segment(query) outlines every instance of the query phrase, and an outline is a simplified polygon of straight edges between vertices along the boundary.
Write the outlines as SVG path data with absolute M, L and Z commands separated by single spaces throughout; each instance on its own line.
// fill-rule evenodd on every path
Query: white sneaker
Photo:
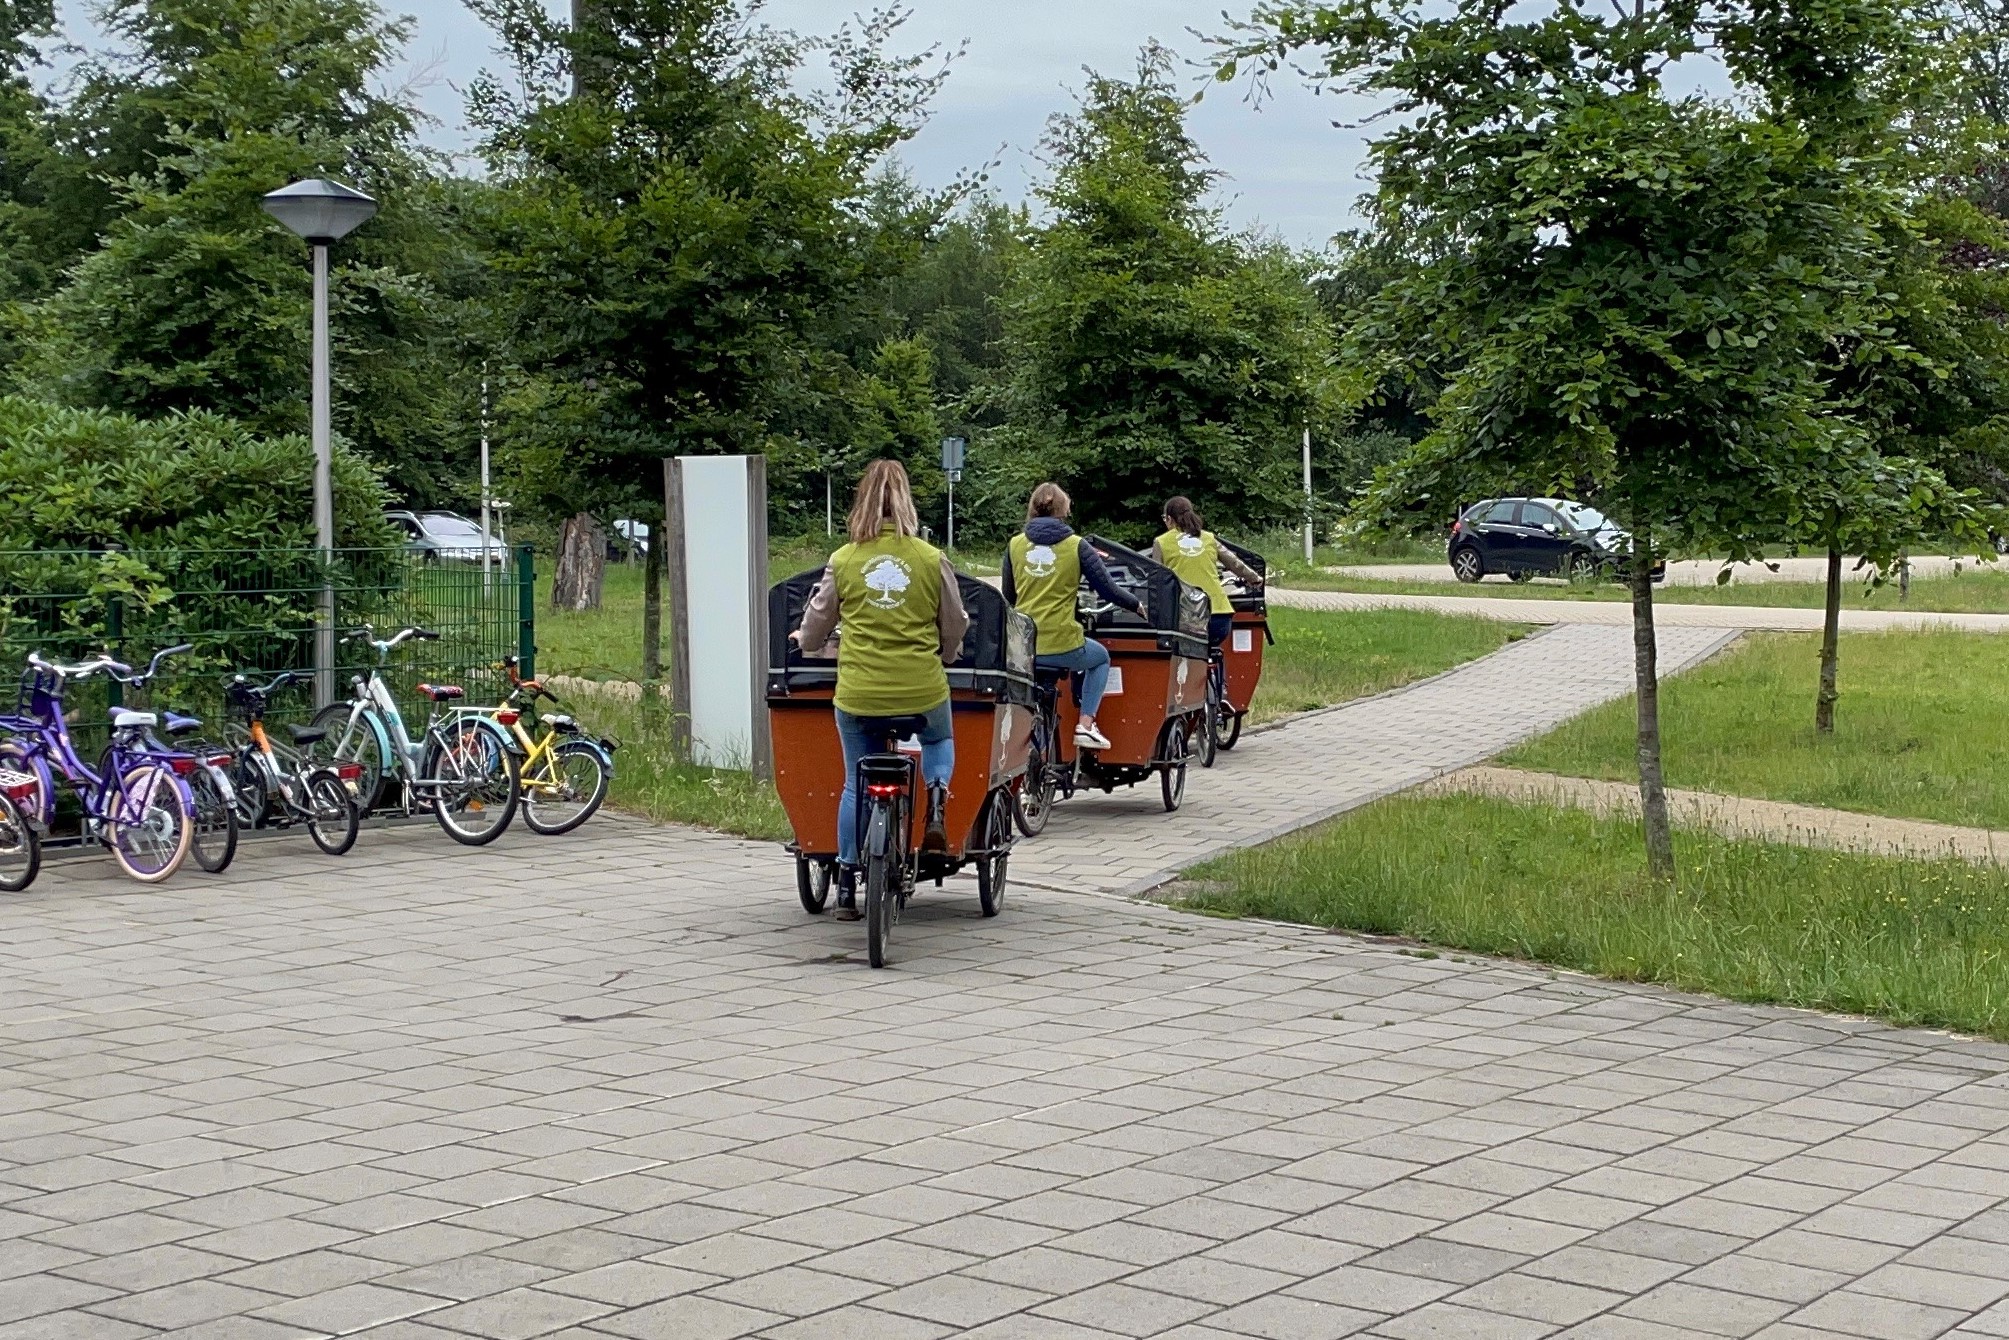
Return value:
M 1093 750 L 1106 750 L 1112 747 L 1111 742 L 1094 726 L 1077 726 L 1073 740 L 1078 748 Z

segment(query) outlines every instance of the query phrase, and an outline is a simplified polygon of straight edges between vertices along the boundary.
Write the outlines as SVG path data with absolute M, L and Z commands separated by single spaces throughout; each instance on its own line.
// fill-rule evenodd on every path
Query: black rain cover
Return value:
M 1206 593 L 1181 581 L 1173 571 L 1143 554 L 1097 536 L 1089 535 L 1082 538 L 1099 553 L 1113 581 L 1121 588 L 1140 597 L 1148 610 L 1148 619 L 1141 619 L 1130 611 L 1104 607 L 1099 595 L 1084 581 L 1079 599 L 1084 610 L 1097 610 L 1093 627 L 1098 631 L 1123 632 L 1148 628 L 1199 640 L 1204 644 L 1210 608 Z
M 1266 587 L 1253 591 L 1247 590 L 1233 573 L 1224 570 L 1222 574 L 1224 586 L 1236 611 L 1266 614 Z M 1267 581 L 1267 562 L 1260 553 L 1217 537 L 1220 547 L 1231 552 Z
M 1035 634 L 1033 620 L 1008 606 L 998 590 L 973 577 L 958 572 L 958 586 L 970 623 L 958 658 L 948 670 L 952 687 L 999 687 L 1000 680 L 1010 700 L 1030 702 Z M 835 641 L 823 656 L 824 649 L 801 649 L 789 640 L 789 634 L 799 628 L 808 602 L 824 569 L 816 568 L 785 579 L 769 588 L 770 657 L 769 694 L 786 693 L 790 687 L 828 686 L 836 680 Z

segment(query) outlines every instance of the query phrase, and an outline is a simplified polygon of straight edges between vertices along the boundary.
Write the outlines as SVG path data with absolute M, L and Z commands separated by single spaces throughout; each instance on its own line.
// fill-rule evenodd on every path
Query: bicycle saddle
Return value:
M 567 714 L 549 713 L 544 715 L 542 719 L 545 724 L 555 729 L 566 729 L 576 725 L 574 718 Z
M 1036 666 L 1034 670 L 1035 682 L 1042 685 L 1056 686 L 1075 672 L 1063 667 L 1044 667 Z
M 303 746 L 322 741 L 328 733 L 325 728 L 289 724 L 287 728 L 290 738 L 295 745 Z
M 165 714 L 164 732 L 170 736 L 179 736 L 188 734 L 200 729 L 204 723 L 199 718 L 184 716 L 170 711 Z
M 418 692 L 425 694 L 434 702 L 442 702 L 459 699 L 464 696 L 464 690 L 461 686 L 445 685 L 434 685 L 421 683 L 416 686 Z
M 117 729 L 153 728 L 159 723 L 155 713 L 135 711 L 119 708 L 115 708 L 110 711 L 112 726 Z

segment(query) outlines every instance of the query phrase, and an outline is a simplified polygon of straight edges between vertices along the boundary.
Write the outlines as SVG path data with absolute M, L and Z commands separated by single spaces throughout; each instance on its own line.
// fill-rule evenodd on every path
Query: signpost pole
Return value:
M 966 439 L 959 437 L 945 437 L 941 444 L 941 465 L 947 480 L 947 546 L 952 552 L 954 548 L 954 486 L 960 479 L 965 463 Z

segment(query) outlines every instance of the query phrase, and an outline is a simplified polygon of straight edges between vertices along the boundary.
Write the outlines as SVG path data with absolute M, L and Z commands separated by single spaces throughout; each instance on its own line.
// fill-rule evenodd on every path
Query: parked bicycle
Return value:
M 510 655 L 499 664 L 511 686 L 501 705 L 484 713 L 511 732 L 523 754 L 519 764 L 522 817 L 527 825 L 538 834 L 557 835 L 571 832 L 585 823 L 604 802 L 613 774 L 612 753 L 617 743 L 609 738 L 588 736 L 571 715 L 560 712 L 535 713 L 535 704 L 542 699 L 559 707 L 559 700 L 538 680 L 521 678 L 519 659 Z M 524 723 L 529 716 L 542 728 L 542 734 L 534 737 Z
M 179 868 L 189 853 L 194 827 L 195 802 L 185 778 L 197 769 L 193 756 L 162 753 L 147 738 L 159 723 L 155 714 L 123 708 L 111 709 L 112 737 L 99 769 L 93 769 L 77 754 L 65 715 L 64 696 L 69 681 L 112 672 L 132 673 L 132 669 L 104 654 L 80 663 L 62 664 L 29 654 L 15 713 L 0 716 L 0 766 L 33 779 L 15 800 L 27 821 L 45 833 L 55 813 L 57 773 L 82 805 L 82 840 L 104 844 L 129 876 L 147 884 L 167 879 Z M 181 646 L 156 654 L 153 669 L 162 657 L 189 649 Z
M 226 688 L 226 702 L 239 721 L 232 723 L 237 816 L 248 827 L 304 825 L 317 848 L 330 855 L 344 855 L 356 842 L 360 824 L 357 801 L 351 790 L 362 776 L 362 764 L 352 761 L 326 766 L 315 763 L 304 751 L 326 738 L 324 728 L 287 725 L 288 745 L 273 741 L 264 721 L 270 695 L 288 685 L 312 681 L 309 672 L 286 671 L 259 685 L 240 673 Z
M 520 774 L 513 738 L 490 717 L 445 709 L 465 696 L 461 686 L 420 683 L 416 687 L 434 706 L 417 740 L 412 737 L 382 673 L 394 650 L 408 640 L 437 640 L 438 633 L 408 627 L 388 639 L 377 639 L 367 624 L 343 640 L 366 644 L 377 653 L 377 665 L 365 675 L 354 676 L 352 700 L 322 707 L 311 724 L 327 733 L 311 746 L 313 760 L 324 765 L 360 764 L 356 793 L 365 811 L 387 806 L 408 814 L 431 812 L 447 835 L 466 845 L 484 845 L 506 830 L 518 807 Z
M 29 819 L 23 807 L 36 793 L 39 784 L 34 776 L 13 768 L 0 767 L 0 892 L 22 892 L 32 883 L 39 871 L 41 860 L 41 835 L 36 824 Z
M 174 768 L 185 777 L 194 805 L 189 853 L 207 873 L 221 873 L 230 866 L 237 851 L 239 836 L 235 791 L 229 773 L 233 759 L 227 748 L 194 738 L 204 725 L 202 719 L 163 709 L 158 726 L 146 732 L 146 742 L 153 752 L 172 761 Z M 111 678 L 137 691 L 146 690 L 166 659 L 192 649 L 187 644 L 159 651 L 145 670 L 122 673 L 117 668 L 107 671 Z M 107 771 L 107 755 L 100 755 L 99 772 Z M 193 760 L 192 770 L 184 761 Z

